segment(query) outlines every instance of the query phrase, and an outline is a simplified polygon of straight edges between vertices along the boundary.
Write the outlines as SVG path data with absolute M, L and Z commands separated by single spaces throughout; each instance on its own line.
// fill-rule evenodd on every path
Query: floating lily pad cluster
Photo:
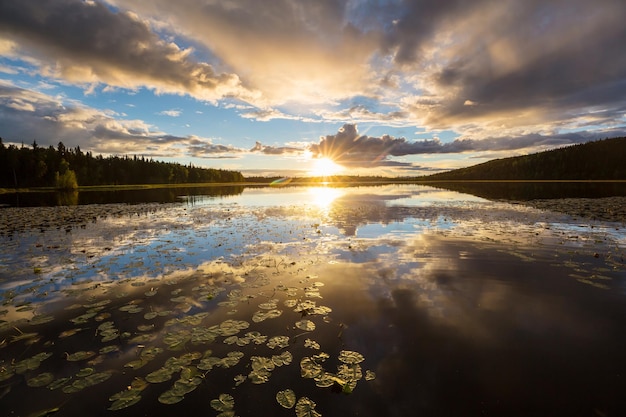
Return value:
M 294 391 L 290 389 L 279 391 L 276 395 L 277 402 L 283 407 L 289 409 L 293 408 L 295 405 L 295 413 L 297 417 L 321 417 L 321 414 L 315 410 L 316 403 L 307 397 L 302 397 L 296 401 L 296 395 Z
M 285 257 L 263 255 L 237 260 L 237 267 L 219 259 L 187 272 L 176 272 L 159 279 L 141 277 L 102 281 L 82 278 L 61 290 L 68 302 L 54 313 L 39 313 L 37 304 L 28 302 L 19 306 L 22 314 L 32 314 L 30 319 L 3 325 L 2 332 L 15 328 L 4 344 L 17 352 L 17 344 L 58 348 L 55 354 L 43 352 L 25 359 L 0 361 L 0 380 L 12 385 L 23 381 L 29 389 L 59 390 L 62 395 L 72 395 L 107 381 L 107 387 L 124 379 L 117 389 L 105 394 L 111 411 L 122 410 L 141 402 L 147 392 L 156 393 L 160 404 L 175 404 L 183 401 L 207 380 L 210 372 L 224 372 L 233 367 L 232 389 L 247 383 L 251 390 L 256 385 L 271 384 L 275 373 L 301 378 L 297 365 L 303 358 L 293 358 L 303 348 L 321 351 L 322 347 L 314 338 L 315 332 L 330 322 L 331 308 L 322 304 L 324 283 L 313 275 L 305 276 L 306 269 L 303 264 Z M 278 404 L 295 410 L 297 415 L 318 415 L 310 391 L 298 399 L 287 389 Z M 234 415 L 237 394 L 221 394 L 209 405 L 223 417 Z M 67 367 L 47 366 L 40 368 L 42 363 L 53 356 L 67 362 Z M 358 380 L 357 376 L 337 371 L 336 376 L 346 382 Z M 54 335 L 44 331 L 49 324 L 54 325 Z M 130 266 L 140 269 L 144 264 L 139 261 Z M 37 273 L 39 281 L 48 275 Z M 280 280 L 290 284 L 275 283 Z
M 344 393 L 350 393 L 356 388 L 357 382 L 363 378 L 363 374 L 360 364 L 365 358 L 359 352 L 344 350 L 339 353 L 338 360 L 343 363 L 339 365 L 336 373 L 332 373 L 325 370 L 323 364 L 329 357 L 327 353 L 322 353 L 308 357 L 304 357 L 300 362 L 301 376 L 308 379 L 313 379 L 318 387 L 330 387 L 337 383 L 341 387 Z M 375 378 L 375 374 L 371 371 L 366 371 L 366 380 L 371 380 Z
M 16 374 L 24 374 L 28 372 L 39 368 L 42 362 L 52 356 L 52 354 L 47 352 L 42 352 L 30 357 L 11 364 L 3 364 L 0 367 L 0 381 L 6 380 L 12 377 Z

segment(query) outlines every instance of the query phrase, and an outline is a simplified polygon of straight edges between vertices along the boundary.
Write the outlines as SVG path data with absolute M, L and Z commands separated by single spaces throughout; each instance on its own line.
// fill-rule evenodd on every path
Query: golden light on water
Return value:
M 309 193 L 311 202 L 315 205 L 323 209 L 327 209 L 333 202 L 335 200 L 343 195 L 344 193 L 341 189 L 333 188 L 324 186 L 322 187 L 308 187 L 308 193 Z

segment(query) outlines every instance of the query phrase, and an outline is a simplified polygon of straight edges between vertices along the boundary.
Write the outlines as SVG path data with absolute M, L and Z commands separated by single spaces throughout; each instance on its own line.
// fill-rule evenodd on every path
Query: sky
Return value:
M 525 154 L 609 137 L 626 136 L 626 2 L 622 0 L 227 0 L 0 0 L 0 136 L 5 144 L 55 146 L 59 143 L 98 155 L 134 155 L 197 166 L 238 170 L 248 176 L 292 176 L 332 174 L 402 176 L 422 175 L 472 165 L 492 159 Z

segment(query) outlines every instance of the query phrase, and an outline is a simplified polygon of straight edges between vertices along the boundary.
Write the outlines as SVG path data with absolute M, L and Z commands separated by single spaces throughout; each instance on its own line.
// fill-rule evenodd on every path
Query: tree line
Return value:
M 431 175 L 422 178 L 428 180 L 622 180 L 626 179 L 626 137 L 620 137 L 589 142 L 522 156 L 499 159 L 468 167 Z
M 52 187 L 63 189 L 70 189 L 79 186 L 108 185 L 157 184 L 207 183 L 227 183 L 244 181 L 243 175 L 237 171 L 198 167 L 154 160 L 135 156 L 95 156 L 90 152 L 83 152 L 80 147 L 68 148 L 60 141 L 57 147 L 40 147 L 35 140 L 31 146 L 5 145 L 0 137 L 0 188 Z

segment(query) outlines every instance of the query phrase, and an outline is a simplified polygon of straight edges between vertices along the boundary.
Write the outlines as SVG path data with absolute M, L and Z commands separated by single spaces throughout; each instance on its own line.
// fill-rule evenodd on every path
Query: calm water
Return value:
M 357 415 L 494 416 L 625 416 L 626 352 L 626 230 L 623 223 L 595 221 L 453 191 L 414 185 L 344 188 L 246 188 L 231 193 L 179 195 L 156 204 L 111 204 L 111 199 L 87 206 L 0 208 L 4 230 L 0 237 L 0 414 L 26 416 L 47 412 L 70 416 L 275 415 L 305 415 L 312 408 L 323 416 Z M 282 398 L 291 389 L 295 400 Z

